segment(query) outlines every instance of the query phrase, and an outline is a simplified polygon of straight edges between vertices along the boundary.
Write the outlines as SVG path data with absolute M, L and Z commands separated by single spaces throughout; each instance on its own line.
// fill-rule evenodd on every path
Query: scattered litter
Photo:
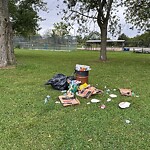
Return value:
M 75 94 L 77 92 L 79 84 L 81 83 L 81 81 L 73 80 L 68 80 L 68 84 L 69 84 L 68 88 L 69 88 L 67 92 L 68 93 Z
M 131 96 L 135 96 L 135 93 L 134 92 L 130 93 L 133 95 Z
M 72 95 L 68 95 L 66 96 L 63 95 L 59 96 L 60 101 L 63 105 L 64 106 L 76 105 L 80 104 L 79 100 L 76 98 L 74 98 L 76 97 Z
M 49 101 L 50 97 L 48 94 L 44 100 L 45 105 L 48 101 Z
M 97 99 L 91 99 L 91 102 L 94 103 L 99 103 L 101 101 Z
M 129 107 L 131 103 L 127 102 L 121 102 L 120 104 L 119 102 L 119 107 L 122 108 L 128 108 Z
M 50 97 L 48 94 L 47 96 L 48 100 Z
M 110 92 L 110 89 L 107 89 L 106 92 Z
M 105 101 L 110 102 L 111 100 L 111 98 L 109 98 Z
M 51 135 L 49 133 L 48 137 L 51 138 Z
M 116 89 L 113 89 L 113 91 L 116 91 Z
M 133 96 L 137 98 L 140 96 L 138 95 L 137 95 L 133 92 L 132 91 L 132 96 Z
M 47 97 L 46 99 L 45 97 L 44 103 L 46 104 L 48 101 Z
M 106 94 L 109 94 L 110 93 L 110 89 L 106 89 L 106 85 L 105 88 Z
M 88 103 L 88 105 L 92 103 L 88 102 L 87 105 Z
M 60 104 L 60 101 L 55 101 L 56 104 Z
M 130 120 L 125 120 L 125 121 L 128 125 L 130 122 Z
M 86 83 L 83 84 L 79 86 L 79 90 L 83 90 L 83 89 L 88 87 L 89 85 Z
M 112 98 L 116 98 L 117 96 L 118 95 L 113 94 L 108 95 Z
M 65 93 L 67 92 L 67 90 L 63 90 L 60 92 Z
M 76 92 L 76 95 L 79 96 L 79 94 L 80 93 Z
M 89 139 L 88 142 L 92 141 L 92 139 Z
M 101 90 L 97 89 L 94 87 L 89 85 L 89 86 L 85 88 L 82 90 L 78 91 L 78 96 L 86 98 L 89 98 L 91 95 L 96 94 L 101 94 L 104 92 Z
M 103 104 L 100 106 L 99 107 L 99 108 L 104 109 L 107 107 Z
M 125 89 L 121 88 L 119 89 L 121 94 L 121 95 L 126 96 L 132 96 L 132 90 L 130 89 Z
M 75 70 L 80 71 L 87 71 L 91 70 L 90 66 L 84 65 L 82 65 L 76 64 Z

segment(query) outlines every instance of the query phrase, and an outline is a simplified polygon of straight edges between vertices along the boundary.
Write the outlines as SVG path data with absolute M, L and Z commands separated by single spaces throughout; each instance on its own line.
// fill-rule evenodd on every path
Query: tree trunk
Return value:
M 101 34 L 101 45 L 100 56 L 100 60 L 105 61 L 107 60 L 106 48 L 107 46 L 107 23 L 104 24 L 100 26 Z
M 9 65 L 14 65 L 15 63 L 15 59 L 13 47 L 13 35 L 12 28 L 11 24 L 9 20 L 8 4 L 8 0 L 0 0 L 0 67 L 5 67 Z

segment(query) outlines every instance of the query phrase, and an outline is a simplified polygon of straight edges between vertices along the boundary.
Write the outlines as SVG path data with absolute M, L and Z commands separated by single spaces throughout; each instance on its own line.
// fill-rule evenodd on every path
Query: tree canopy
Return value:
M 130 37 L 126 36 L 123 32 L 118 38 L 118 40 L 123 40 L 127 41 L 129 38 Z
M 134 27 L 140 30 L 145 30 L 143 31 L 150 30 L 150 0 L 125 0 L 124 4 L 125 8 L 125 18 L 127 22 L 132 24 L 133 25 L 132 28 L 134 28 Z
M 59 36 L 63 36 L 68 35 L 70 30 L 68 25 L 67 24 L 63 22 L 58 22 L 60 23 L 54 23 L 54 29 L 52 30 L 53 34 L 55 34 Z
M 39 13 L 39 9 L 40 10 L 46 11 L 47 10 L 45 1 L 39 0 L 23 0 L 25 1 L 19 0 L 9 0 L 9 9 L 10 19 L 12 23 L 12 27 L 14 31 L 15 34 L 17 34 L 25 36 L 29 36 L 36 33 L 40 28 L 39 27 L 38 21 L 43 19 L 39 16 L 38 11 Z

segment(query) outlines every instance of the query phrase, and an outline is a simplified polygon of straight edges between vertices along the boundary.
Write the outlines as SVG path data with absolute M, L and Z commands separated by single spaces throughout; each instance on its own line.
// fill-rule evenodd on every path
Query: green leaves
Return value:
M 61 36 L 59 37 L 64 36 L 69 34 L 69 28 L 68 24 L 64 23 L 65 22 L 62 22 L 58 23 L 54 23 L 54 29 L 52 30 L 54 34 L 59 36 Z
M 149 8 L 150 4 L 150 1 L 148 0 L 135 0 L 129 1 L 131 0 L 127 0 L 124 2 L 125 8 L 126 6 L 125 14 L 126 14 L 125 18 L 127 22 L 133 24 L 134 27 L 139 29 L 142 30 L 146 30 L 150 29 L 150 6 Z
M 43 20 L 42 19 L 39 15 L 38 12 L 40 9 L 44 11 L 46 11 L 46 3 L 42 1 L 36 0 L 23 0 L 25 1 L 17 0 L 10 0 L 9 3 L 9 7 L 10 17 L 12 24 L 13 29 L 15 34 L 18 34 L 24 36 L 29 36 L 34 34 L 40 29 L 38 23 L 39 20 Z

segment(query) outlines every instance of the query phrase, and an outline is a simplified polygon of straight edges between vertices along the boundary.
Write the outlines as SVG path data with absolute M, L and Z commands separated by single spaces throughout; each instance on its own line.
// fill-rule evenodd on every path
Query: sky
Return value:
M 56 14 L 60 11 L 60 9 L 65 7 L 65 5 L 61 2 L 60 1 L 61 5 L 60 3 L 60 8 L 58 8 L 56 7 L 58 3 L 57 0 L 45 0 L 43 1 L 47 2 L 47 6 L 49 13 L 41 11 L 40 10 L 39 15 L 44 19 L 45 19 L 44 21 L 40 22 L 39 23 L 41 28 L 43 28 L 38 32 L 42 35 L 48 30 L 53 28 L 53 24 L 55 23 L 59 23 L 61 20 L 62 22 L 61 18 L 62 16 Z M 130 27 L 130 25 L 125 22 L 123 15 L 123 9 L 119 9 L 119 13 L 117 14 L 121 17 L 120 18 L 122 26 L 122 33 L 126 34 L 129 37 L 133 37 L 140 34 L 142 33 L 137 33 L 139 32 L 135 29 L 133 30 L 129 29 Z M 70 32 L 74 35 L 76 35 L 76 32 L 77 28 L 75 27 L 73 28 L 75 29 Z M 99 28 L 94 26 L 93 27 L 92 31 L 99 31 Z M 109 34 L 109 37 L 113 39 L 114 38 L 116 37 L 111 37 Z M 63 0 L 59 0 L 61 1 Z

